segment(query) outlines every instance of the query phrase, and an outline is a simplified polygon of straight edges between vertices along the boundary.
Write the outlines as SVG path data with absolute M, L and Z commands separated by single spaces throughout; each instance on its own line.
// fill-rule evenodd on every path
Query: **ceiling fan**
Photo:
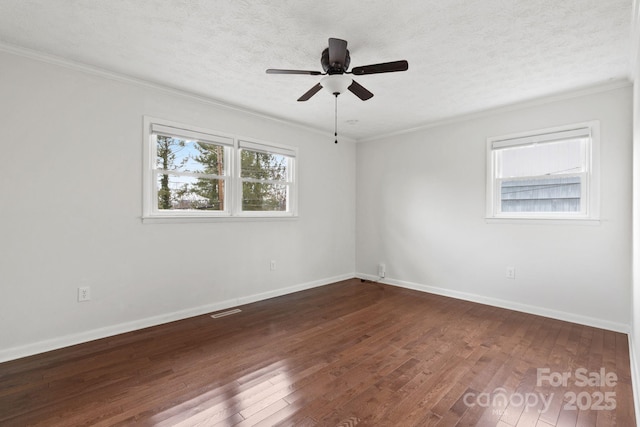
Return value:
M 299 98 L 298 101 L 306 101 L 318 92 L 324 88 L 337 97 L 341 93 L 348 90 L 364 101 L 371 98 L 374 94 L 345 74 L 360 75 L 374 74 L 403 71 L 408 70 L 408 62 L 404 60 L 369 65 L 356 67 L 349 71 L 350 59 L 350 54 L 347 48 L 347 41 L 335 38 L 328 38 L 328 47 L 323 50 L 321 57 L 321 64 L 324 72 L 303 70 L 273 69 L 266 69 L 267 74 L 293 74 L 316 75 L 327 75 L 323 79 Z
M 408 70 L 408 62 L 404 60 L 360 66 L 348 71 L 350 63 L 350 54 L 347 48 L 347 41 L 335 38 L 328 38 L 328 47 L 323 50 L 321 57 L 321 64 L 324 72 L 304 70 L 274 69 L 267 69 L 266 74 L 292 74 L 315 75 L 326 75 L 316 84 L 296 101 L 307 101 L 323 88 L 335 96 L 335 143 L 337 143 L 337 96 L 348 90 L 364 101 L 372 98 L 374 94 L 345 74 L 362 75 L 395 72 Z

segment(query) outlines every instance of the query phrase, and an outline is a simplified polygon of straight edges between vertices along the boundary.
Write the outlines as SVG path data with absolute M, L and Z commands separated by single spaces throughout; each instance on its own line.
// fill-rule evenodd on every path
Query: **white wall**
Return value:
M 331 136 L 146 85 L 133 83 L 0 51 L 0 123 L 2 151 L 0 177 L 0 361 L 145 326 L 318 285 L 355 275 L 355 143 L 343 137 L 337 146 Z M 228 133 L 299 147 L 299 219 L 291 220 L 181 224 L 142 224 L 142 123 L 144 114 Z M 77 303 L 77 286 L 91 286 L 92 301 Z M 270 259 L 277 260 L 277 271 L 269 271 Z
M 356 268 L 360 276 L 375 277 L 377 263 L 386 262 L 388 283 L 449 295 L 621 331 L 628 331 L 630 322 L 631 272 L 631 225 L 632 87 L 627 85 L 597 93 L 531 105 L 373 141 L 359 142 L 357 148 L 357 219 Z M 486 137 L 501 135 L 585 121 L 595 119 L 601 121 L 601 221 L 600 225 L 498 224 L 485 222 Z M 516 280 L 510 280 L 504 276 L 507 265 L 516 267 Z
M 640 88 L 638 84 L 640 81 L 640 70 L 636 69 L 634 78 L 633 125 L 633 234 L 633 269 L 633 281 L 631 307 L 632 312 L 631 321 L 631 330 L 629 344 L 630 348 L 632 381 L 635 400 L 636 420 L 640 420 L 640 344 Z
M 630 348 L 632 381 L 635 401 L 636 420 L 640 422 L 640 319 L 640 85 L 640 6 L 638 1 L 634 0 L 632 24 L 632 42 L 633 48 L 631 53 L 632 61 L 632 78 L 634 82 L 633 101 L 633 226 L 633 260 L 632 264 L 633 280 L 631 307 L 632 313 L 631 319 Z

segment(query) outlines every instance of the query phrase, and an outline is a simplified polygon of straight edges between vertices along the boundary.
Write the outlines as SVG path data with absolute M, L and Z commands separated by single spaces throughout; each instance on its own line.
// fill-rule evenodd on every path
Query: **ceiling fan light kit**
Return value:
M 322 78 L 319 84 L 330 93 L 333 95 L 338 95 L 343 93 L 352 85 L 353 79 L 347 75 L 341 74 L 336 74 L 332 75 L 328 75 Z
M 326 75 L 319 82 L 297 100 L 304 103 L 323 88 L 336 97 L 335 141 L 337 144 L 337 96 L 348 90 L 362 100 L 365 101 L 371 98 L 373 94 L 346 74 L 362 75 L 404 71 L 408 70 L 408 62 L 404 60 L 355 67 L 349 72 L 350 54 L 347 48 L 347 41 L 341 39 L 329 38 L 328 43 L 328 48 L 324 49 L 321 56 L 321 64 L 324 72 L 306 70 L 266 69 L 266 74 L 293 74 L 316 75 Z

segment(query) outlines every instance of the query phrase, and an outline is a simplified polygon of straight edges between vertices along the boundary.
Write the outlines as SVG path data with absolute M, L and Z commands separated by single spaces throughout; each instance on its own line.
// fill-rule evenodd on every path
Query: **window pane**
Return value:
M 555 177 L 530 180 L 506 180 L 501 182 L 501 212 L 580 212 L 581 206 L 581 177 L 567 177 L 561 178 Z
M 210 210 L 219 211 L 224 210 L 225 181 L 221 179 L 198 178 L 171 174 L 157 174 L 158 210 Z
M 242 211 L 278 211 L 282 212 L 287 211 L 288 185 L 248 182 L 243 182 L 242 191 Z
M 157 155 L 156 160 L 156 168 L 164 170 L 173 171 L 197 173 L 204 173 L 216 175 L 225 175 L 224 160 L 224 146 L 173 137 L 157 135 L 156 140 Z
M 583 149 L 584 139 L 573 139 L 564 141 L 538 144 L 504 149 L 497 151 L 498 159 L 497 177 L 502 178 L 552 175 L 584 172 L 584 160 Z
M 286 181 L 288 176 L 289 157 L 283 155 L 242 149 L 241 152 L 241 177 L 265 180 L 280 181 Z

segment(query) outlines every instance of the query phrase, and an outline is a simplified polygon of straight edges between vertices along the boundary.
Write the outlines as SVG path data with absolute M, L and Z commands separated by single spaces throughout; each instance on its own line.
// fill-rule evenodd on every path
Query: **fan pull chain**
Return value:
M 337 117 L 338 113 L 337 109 L 338 95 L 340 94 L 336 93 L 335 94 L 335 117 L 334 128 L 335 144 L 339 143 L 338 142 L 337 137 Z

